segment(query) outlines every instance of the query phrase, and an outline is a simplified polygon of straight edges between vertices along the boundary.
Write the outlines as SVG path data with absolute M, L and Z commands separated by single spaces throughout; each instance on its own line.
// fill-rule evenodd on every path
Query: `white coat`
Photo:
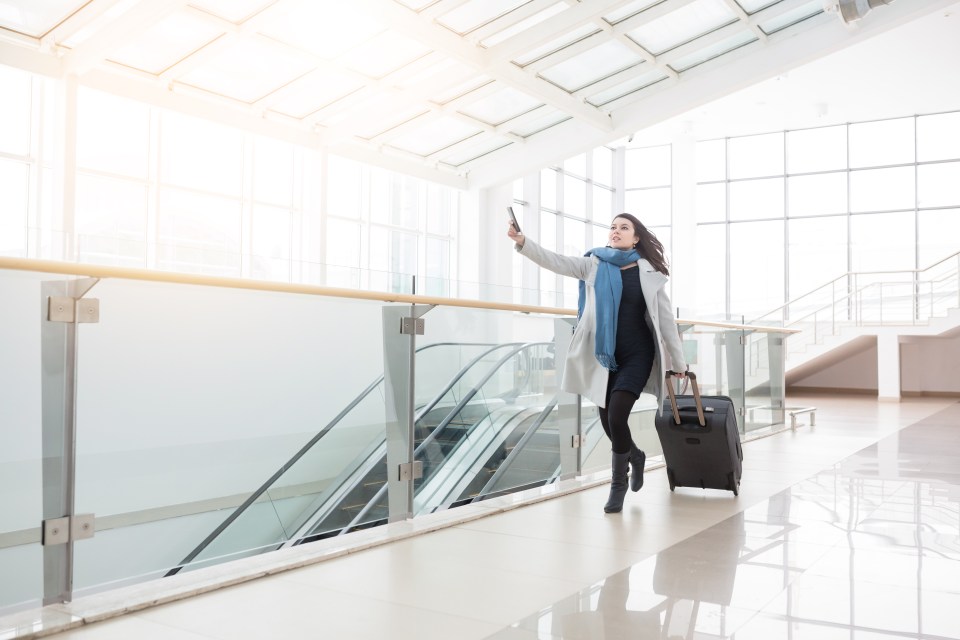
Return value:
M 573 257 L 561 255 L 548 250 L 525 238 L 523 246 L 515 245 L 516 250 L 540 266 L 556 273 L 586 281 L 584 310 L 573 333 L 561 380 L 561 389 L 585 397 L 599 407 L 605 407 L 609 371 L 600 364 L 595 355 L 596 302 L 594 286 L 599 260 L 596 256 Z M 650 376 L 643 391 L 654 395 L 658 401 L 658 411 L 662 412 L 665 390 L 663 382 L 667 370 L 686 371 L 687 366 L 683 356 L 682 344 L 676 324 L 671 302 L 665 288 L 667 276 L 658 271 L 645 259 L 639 259 L 638 270 L 646 306 L 645 319 L 655 339 L 655 356 Z

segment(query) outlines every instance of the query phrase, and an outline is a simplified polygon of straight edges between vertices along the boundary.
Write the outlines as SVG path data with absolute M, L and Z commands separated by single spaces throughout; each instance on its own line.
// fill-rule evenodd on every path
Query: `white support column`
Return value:
M 901 369 L 899 336 L 895 333 L 878 333 L 877 338 L 877 347 L 878 399 L 882 401 L 890 401 L 899 402 L 901 385 Z

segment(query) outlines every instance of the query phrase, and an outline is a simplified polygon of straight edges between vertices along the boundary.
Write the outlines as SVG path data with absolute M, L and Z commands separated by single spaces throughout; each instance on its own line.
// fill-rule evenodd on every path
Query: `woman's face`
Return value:
M 639 239 L 637 234 L 631 221 L 625 218 L 618 217 L 613 220 L 610 227 L 608 239 L 609 246 L 616 249 L 627 250 L 633 248 Z

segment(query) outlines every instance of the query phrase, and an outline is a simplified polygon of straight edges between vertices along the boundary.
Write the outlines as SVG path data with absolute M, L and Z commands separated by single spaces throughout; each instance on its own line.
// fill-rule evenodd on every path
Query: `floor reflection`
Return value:
M 925 421 L 908 427 L 830 468 L 660 553 L 516 623 L 511 629 L 491 637 L 559 639 L 666 638 L 674 640 L 778 638 L 863 640 L 881 638 L 944 639 L 960 636 L 960 404 Z

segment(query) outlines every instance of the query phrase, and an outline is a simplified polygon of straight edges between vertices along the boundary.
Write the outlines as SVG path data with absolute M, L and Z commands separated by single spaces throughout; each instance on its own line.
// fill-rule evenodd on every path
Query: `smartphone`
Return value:
M 518 233 L 522 233 L 516 217 L 511 206 L 506 207 L 511 220 L 511 223 L 517 232 Z

